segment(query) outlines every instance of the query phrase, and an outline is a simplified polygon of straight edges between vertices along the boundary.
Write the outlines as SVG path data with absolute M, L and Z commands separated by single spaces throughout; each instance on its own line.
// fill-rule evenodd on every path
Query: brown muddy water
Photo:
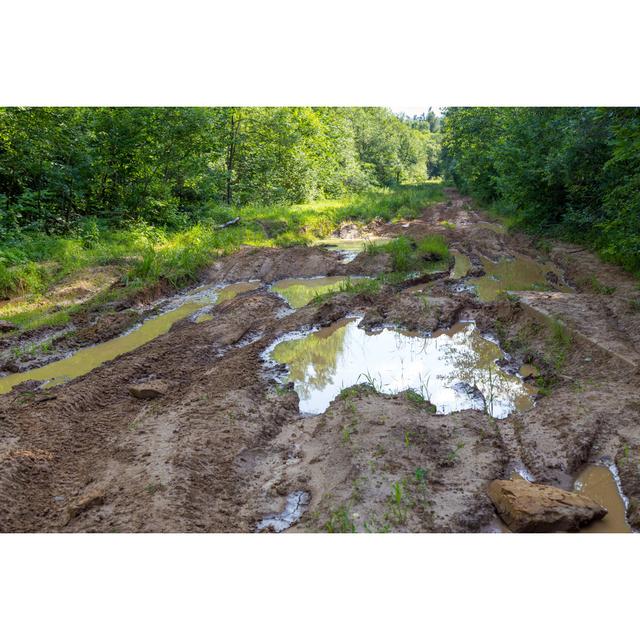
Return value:
M 299 308 L 308 304 L 315 296 L 330 292 L 337 291 L 349 281 L 354 282 L 366 279 L 369 279 L 361 276 L 353 276 L 349 277 L 341 276 L 334 276 L 330 277 L 302 278 L 283 279 L 277 282 L 272 285 L 272 290 L 284 297 L 288 303 L 293 308 Z
M 0 378 L 0 394 L 9 392 L 15 385 L 29 380 L 44 381 L 44 388 L 61 384 L 87 373 L 105 362 L 112 360 L 120 355 L 134 350 L 168 331 L 175 322 L 191 315 L 202 309 L 232 298 L 241 293 L 258 287 L 260 282 L 241 282 L 217 290 L 210 287 L 201 287 L 186 295 L 178 297 L 171 305 L 171 309 L 148 319 L 131 331 L 108 341 L 78 350 L 68 357 L 31 370 L 10 375 Z
M 497 344 L 483 337 L 471 322 L 457 324 L 449 330 L 437 332 L 428 337 L 387 327 L 378 333 L 369 333 L 358 326 L 359 318 L 346 318 L 327 327 L 308 334 L 281 339 L 269 348 L 265 355 L 288 367 L 287 381 L 292 381 L 299 398 L 299 410 L 306 415 L 323 413 L 341 390 L 359 383 L 370 383 L 381 393 L 392 394 L 411 389 L 436 406 L 437 412 L 444 414 L 471 408 L 485 410 L 496 418 L 503 418 L 516 410 L 526 410 L 532 406 L 535 390 L 519 378 L 500 369 L 495 362 L 505 355 Z
M 586 533 L 630 533 L 631 529 L 626 520 L 626 506 L 620 490 L 619 484 L 614 474 L 606 465 L 587 465 L 579 474 L 574 483 L 574 490 L 591 498 L 606 508 L 609 512 L 602 520 L 594 522 L 580 531 Z
M 512 259 L 503 259 L 497 262 L 493 262 L 485 258 L 481 258 L 486 273 L 482 277 L 469 278 L 468 283 L 475 287 L 479 298 L 483 301 L 494 301 L 502 291 L 548 290 L 553 288 L 547 278 L 548 273 L 552 274 L 552 278 L 560 283 L 563 281 L 562 274 L 555 265 L 548 263 L 541 263 L 523 254 L 518 254 Z M 571 291 L 566 285 L 560 284 L 556 287 L 562 291 Z

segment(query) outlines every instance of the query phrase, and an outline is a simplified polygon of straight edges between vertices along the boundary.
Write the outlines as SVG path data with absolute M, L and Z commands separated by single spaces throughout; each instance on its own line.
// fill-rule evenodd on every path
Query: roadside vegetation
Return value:
M 121 271 L 119 286 L 103 293 L 91 301 L 92 305 L 123 297 L 162 281 L 177 289 L 196 281 L 199 272 L 217 257 L 233 252 L 243 245 L 276 247 L 310 243 L 330 234 L 344 222 L 353 221 L 363 225 L 376 219 L 387 221 L 417 216 L 423 208 L 443 198 L 440 181 L 431 181 L 424 184 L 381 188 L 342 198 L 297 205 L 248 205 L 244 207 L 223 207 L 184 229 L 173 230 L 138 221 L 125 228 L 113 229 L 105 226 L 81 224 L 74 233 L 67 236 L 49 235 L 43 232 L 27 232 L 0 244 L 0 297 L 22 296 L 19 300 L 10 301 L 0 308 L 0 317 L 24 327 L 65 324 L 78 305 L 55 311 L 56 304 L 47 305 L 47 291 L 57 283 L 85 269 L 113 265 Z M 407 259 L 402 257 L 399 247 L 395 251 L 398 260 L 411 260 L 415 251 L 409 246 Z M 238 223 L 220 229 L 220 224 L 238 217 Z
M 474 197 L 484 206 L 490 206 L 514 224 L 531 232 L 581 243 L 597 250 L 602 257 L 640 275 L 640 108 L 581 107 L 577 108 L 485 108 L 447 108 L 443 125 L 443 167 L 446 175 L 461 191 Z
M 217 256 L 236 250 L 240 245 L 281 246 L 304 244 L 325 236 L 346 220 L 364 224 L 378 218 L 385 221 L 416 217 L 424 206 L 443 197 L 439 177 L 439 121 L 432 112 L 410 120 L 380 108 L 224 108 L 0 108 L 0 299 L 31 296 L 30 300 L 4 304 L 0 316 L 23 326 L 63 322 L 70 311 L 51 311 L 49 319 L 42 319 L 42 297 L 55 286 L 87 268 L 115 267 L 121 279 L 119 290 L 103 295 L 119 297 L 162 281 L 174 288 L 193 282 L 199 271 Z M 240 222 L 223 227 L 238 217 Z

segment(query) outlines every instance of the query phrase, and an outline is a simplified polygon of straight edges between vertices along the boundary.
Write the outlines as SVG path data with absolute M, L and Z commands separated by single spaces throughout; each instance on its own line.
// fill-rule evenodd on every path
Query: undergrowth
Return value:
M 428 205 L 442 199 L 442 185 L 437 182 L 373 190 L 338 200 L 327 200 L 298 205 L 227 207 L 212 205 L 196 224 L 175 230 L 153 226 L 143 221 L 129 224 L 126 228 L 111 228 L 96 219 L 90 219 L 70 236 L 50 236 L 42 232 L 24 232 L 0 243 L 0 299 L 18 296 L 42 295 L 53 286 L 85 268 L 109 265 L 120 265 L 124 272 L 121 283 L 127 292 L 165 281 L 175 288 L 182 287 L 196 280 L 200 271 L 217 257 L 234 252 L 242 245 L 261 247 L 279 247 L 310 243 L 331 233 L 345 221 L 353 221 L 363 225 L 377 219 L 387 221 L 415 217 Z M 0 308 L 0 318 L 22 324 L 26 321 L 21 315 L 25 310 L 14 305 L 10 311 Z M 218 225 L 238 217 L 239 223 L 223 228 Z M 424 251 L 431 250 L 425 244 Z

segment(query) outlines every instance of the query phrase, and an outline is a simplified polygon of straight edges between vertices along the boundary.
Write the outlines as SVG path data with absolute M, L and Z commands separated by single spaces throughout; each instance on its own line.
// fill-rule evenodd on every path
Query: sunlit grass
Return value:
M 346 220 L 364 225 L 376 219 L 384 221 L 418 216 L 425 207 L 443 198 L 441 182 L 431 182 L 426 184 L 374 190 L 338 200 L 326 200 L 296 205 L 248 206 L 241 208 L 214 206 L 190 227 L 178 230 L 156 228 L 144 222 L 131 223 L 126 229 L 112 229 L 101 227 L 94 221 L 86 234 L 82 229 L 72 237 L 49 236 L 43 233 L 26 233 L 0 245 L 0 297 L 10 298 L 30 294 L 44 294 L 67 277 L 87 267 L 119 264 L 123 270 L 121 295 L 163 280 L 178 289 L 195 281 L 202 270 L 218 257 L 234 252 L 242 245 L 261 247 L 279 247 L 300 244 L 306 245 L 329 235 Z M 64 323 L 75 308 L 71 306 L 55 312 L 55 305 L 42 304 L 36 295 L 30 302 L 10 303 L 0 307 L 0 317 L 29 328 Z M 237 216 L 241 223 L 220 229 L 218 225 Z

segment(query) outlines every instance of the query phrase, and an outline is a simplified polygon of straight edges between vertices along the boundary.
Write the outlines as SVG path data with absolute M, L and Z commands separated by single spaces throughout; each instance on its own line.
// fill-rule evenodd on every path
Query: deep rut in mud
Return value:
M 556 242 L 543 256 L 527 237 L 508 233 L 451 190 L 447 202 L 429 207 L 421 218 L 396 225 L 373 224 L 363 232 L 370 238 L 439 233 L 445 236 L 456 259 L 452 271 L 432 274 L 421 282 L 384 284 L 376 291 L 337 291 L 314 302 L 320 280 L 292 282 L 290 305 L 277 283 L 287 279 L 332 278 L 321 283 L 335 289 L 346 277 L 375 276 L 391 268 L 388 255 L 341 248 L 356 255 L 319 247 L 279 249 L 243 249 L 212 264 L 196 292 L 219 291 L 224 284 L 237 283 L 215 299 L 183 299 L 153 337 L 94 361 L 85 369 L 71 357 L 54 363 L 71 381 L 37 369 L 0 380 L 0 531 L 489 531 L 497 516 L 485 490 L 492 480 L 506 477 L 520 464 L 535 480 L 571 490 L 585 464 L 615 461 L 622 495 L 614 521 L 619 529 L 640 527 L 640 403 L 637 396 L 640 316 L 628 302 L 638 293 L 634 280 L 585 252 Z M 428 347 L 440 336 L 441 345 L 453 346 L 462 336 L 467 370 L 446 380 L 451 368 L 435 371 L 443 359 Z M 132 396 L 129 387 L 154 383 L 163 390 L 147 400 Z M 356 359 L 350 346 L 357 345 L 363 358 L 347 377 L 345 371 Z M 324 399 L 309 410 L 308 401 L 317 391 Z M 53 379 L 64 384 L 42 389 L 39 381 Z M 608 293 L 594 290 L 592 276 L 599 278 Z M 477 282 L 485 282 L 488 294 L 475 295 Z M 507 390 L 508 402 L 499 396 L 497 381 Z M 497 295 L 514 286 L 528 291 Z M 107 349 L 107 341 L 85 350 Z M 393 357 L 406 349 L 400 366 Z

